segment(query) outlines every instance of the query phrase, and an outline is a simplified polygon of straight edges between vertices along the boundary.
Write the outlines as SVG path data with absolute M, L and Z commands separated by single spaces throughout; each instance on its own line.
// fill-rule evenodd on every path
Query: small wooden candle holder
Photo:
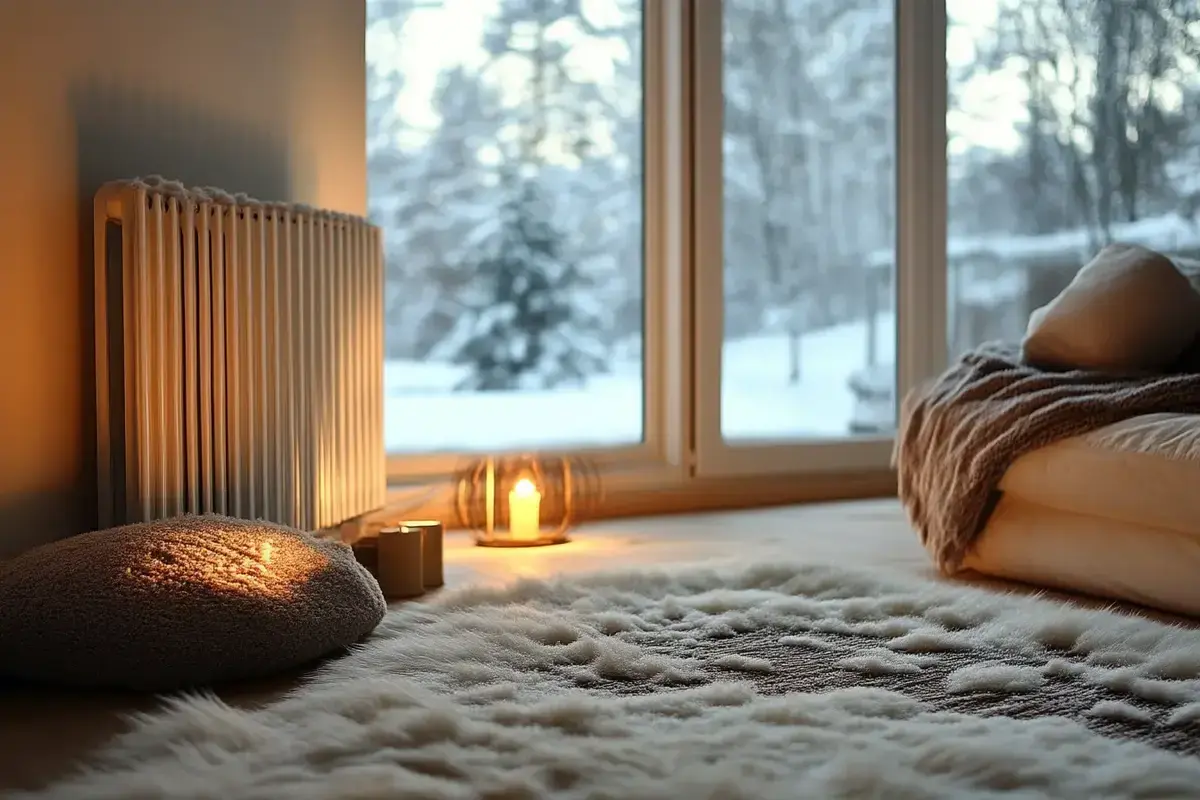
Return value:
M 422 539 L 422 549 L 423 583 L 426 588 L 436 588 L 444 585 L 444 526 L 440 521 L 430 520 L 411 520 L 399 523 L 398 527 L 403 530 L 419 533 Z
M 381 530 L 378 535 L 377 554 L 378 562 L 377 577 L 384 596 L 390 598 L 409 598 L 421 595 L 425 590 L 423 571 L 423 537 L 420 530 L 397 527 L 389 527 Z

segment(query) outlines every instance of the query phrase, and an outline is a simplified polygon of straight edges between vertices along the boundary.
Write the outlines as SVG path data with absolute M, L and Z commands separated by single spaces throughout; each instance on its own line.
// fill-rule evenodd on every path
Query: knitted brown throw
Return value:
M 1114 375 L 1085 371 L 1050 372 L 1022 363 L 1019 345 L 991 343 L 968 352 L 936 380 L 909 393 L 903 403 L 893 460 L 898 472 L 899 495 L 924 544 L 944 573 L 957 571 L 998 498 L 997 487 L 1009 466 L 1021 456 L 1040 447 L 1133 417 L 1153 413 L 1200 413 L 1200 373 Z

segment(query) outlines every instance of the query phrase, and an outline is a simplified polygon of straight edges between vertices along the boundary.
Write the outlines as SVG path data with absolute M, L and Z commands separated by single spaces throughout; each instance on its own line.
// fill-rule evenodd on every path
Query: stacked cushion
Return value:
M 1133 418 L 1083 435 L 1066 439 L 1023 456 L 1009 468 L 1000 486 L 1004 495 L 963 566 L 986 574 L 1139 603 L 1187 615 L 1200 615 L 1200 461 L 1200 415 L 1160 414 Z
M 1030 452 L 1011 465 L 999 487 L 1003 495 L 963 566 L 990 575 L 1148 605 L 1182 614 L 1200 616 L 1200 415 L 1158 414 L 1134 418 Z M 1023 345 L 1025 360 L 1045 368 L 1125 372 L 1154 372 L 1200 365 L 1200 264 L 1169 258 L 1142 247 L 1119 244 L 1104 248 L 1051 303 L 1033 313 Z
M 999 488 L 1024 499 L 1050 507 L 1099 516 L 1118 521 L 1200 536 L 1200 416 L 1185 414 L 1156 414 L 1136 417 L 1033 451 L 1012 464 Z

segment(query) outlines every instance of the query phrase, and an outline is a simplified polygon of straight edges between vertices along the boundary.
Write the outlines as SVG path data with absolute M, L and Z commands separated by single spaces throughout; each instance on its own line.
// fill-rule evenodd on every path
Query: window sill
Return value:
M 652 475 L 636 480 L 626 479 L 605 488 L 603 501 L 590 519 L 606 519 L 748 509 L 761 507 L 896 496 L 896 474 L 891 468 L 833 473 L 697 478 L 666 474 Z M 449 481 L 391 487 L 384 507 L 343 528 L 341 539 L 352 541 L 384 525 L 403 519 L 435 519 L 444 521 L 448 529 L 460 529 L 455 503 L 455 486 Z

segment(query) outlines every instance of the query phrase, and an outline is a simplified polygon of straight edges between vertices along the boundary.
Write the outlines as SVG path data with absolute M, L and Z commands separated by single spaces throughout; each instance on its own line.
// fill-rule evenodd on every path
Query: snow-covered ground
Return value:
M 640 364 L 632 360 L 614 364 L 612 373 L 592 379 L 586 388 L 545 391 L 462 393 L 451 390 L 463 372 L 455 365 L 393 361 L 385 364 L 385 427 L 388 452 L 415 453 L 491 451 L 546 447 L 623 446 L 641 441 L 643 432 L 642 382 Z M 722 393 L 723 433 L 727 439 L 790 439 L 847 435 L 855 408 L 849 383 L 851 374 L 865 366 L 867 325 L 860 321 L 810 333 L 801 339 L 801 381 L 790 386 L 787 337 L 777 335 L 753 337 L 725 343 Z M 877 358 L 894 364 L 895 333 L 894 316 L 889 313 L 877 317 Z
M 388 451 L 418 453 L 491 451 L 567 446 L 591 447 L 631 444 L 642 440 L 642 400 L 640 371 L 636 363 L 615 364 L 612 374 L 596 377 L 583 389 L 473 393 L 452 391 L 463 371 L 453 365 L 392 361 L 385 364 L 385 440 Z
M 950 260 L 991 259 L 1002 262 L 1052 257 L 1081 258 L 1080 266 L 1099 248 L 1097 232 L 1080 228 L 1036 235 L 1016 235 L 1005 233 L 981 236 L 959 236 L 948 239 L 947 253 Z M 1169 254 L 1192 251 L 1200 248 L 1200 221 L 1196 218 L 1172 213 L 1113 225 L 1110 232 L 1112 240 L 1138 245 Z M 890 247 L 877 250 L 868 257 L 868 264 L 874 268 L 894 269 L 895 249 Z

